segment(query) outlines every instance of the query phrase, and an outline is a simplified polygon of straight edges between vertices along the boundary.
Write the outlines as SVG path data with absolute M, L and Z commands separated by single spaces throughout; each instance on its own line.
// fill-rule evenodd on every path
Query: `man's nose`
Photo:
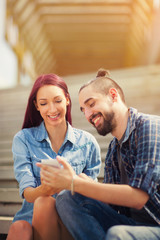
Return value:
M 85 115 L 86 119 L 90 122 L 90 118 L 92 114 L 91 110 L 87 109 L 85 109 Z

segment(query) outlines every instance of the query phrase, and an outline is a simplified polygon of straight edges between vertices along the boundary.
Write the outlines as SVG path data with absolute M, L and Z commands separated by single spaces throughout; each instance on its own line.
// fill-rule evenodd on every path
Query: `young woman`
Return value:
M 16 213 L 8 234 L 7 240 L 22 239 L 26 240 L 31 239 L 45 240 L 54 239 L 63 239 L 67 240 L 72 238 L 60 220 L 55 208 L 55 199 L 60 189 L 54 189 L 43 183 L 43 180 L 40 176 L 40 169 L 36 164 L 41 162 L 42 159 L 50 160 L 56 158 L 58 155 L 66 158 L 68 162 L 73 168 L 77 175 L 81 174 L 83 172 L 94 179 L 96 179 L 100 169 L 100 149 L 94 137 L 90 134 L 84 131 L 72 127 L 71 114 L 71 101 L 67 86 L 65 82 L 61 78 L 54 74 L 47 74 L 39 77 L 35 82 L 29 97 L 22 130 L 14 136 L 12 149 L 13 153 L 15 177 L 19 183 L 20 195 L 24 200 L 21 210 Z

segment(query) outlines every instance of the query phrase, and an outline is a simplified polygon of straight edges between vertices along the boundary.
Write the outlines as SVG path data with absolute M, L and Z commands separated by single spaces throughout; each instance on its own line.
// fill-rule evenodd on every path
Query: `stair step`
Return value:
M 22 203 L 0 203 L 0 216 L 13 217 L 16 213 L 18 211 L 21 209 Z
M 3 140 L 0 140 L 0 151 L 3 149 L 10 149 L 11 151 L 12 145 L 12 140 L 11 139 L 5 140 L 1 139 Z
M 18 188 L 19 185 L 14 176 L 14 173 L 13 166 L 0 166 L 0 188 Z
M 12 153 L 11 149 L 1 149 L 0 152 L 0 158 L 4 158 L 9 157 L 7 158 L 12 158 Z
M 18 188 L 19 185 L 17 181 L 15 179 L 13 180 L 0 180 L 0 188 Z
M 8 180 L 15 179 L 14 174 L 13 166 L 0 166 L 0 180 L 6 180 L 7 179 Z
M 0 188 L 0 203 L 21 203 L 22 201 L 22 200 L 19 195 L 19 190 L 15 188 Z
M 7 234 L 9 230 L 9 228 L 12 223 L 13 217 L 0 216 L 0 233 L 3 234 Z
M 2 158 L 0 155 L 0 166 L 13 166 L 13 158 L 5 157 Z

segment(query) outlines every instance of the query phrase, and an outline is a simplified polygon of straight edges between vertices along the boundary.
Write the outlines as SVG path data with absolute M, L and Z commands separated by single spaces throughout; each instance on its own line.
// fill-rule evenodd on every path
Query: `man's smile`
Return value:
M 93 116 L 92 117 L 90 120 L 91 124 L 93 124 L 95 127 L 98 126 L 99 123 L 102 115 L 99 113 Z

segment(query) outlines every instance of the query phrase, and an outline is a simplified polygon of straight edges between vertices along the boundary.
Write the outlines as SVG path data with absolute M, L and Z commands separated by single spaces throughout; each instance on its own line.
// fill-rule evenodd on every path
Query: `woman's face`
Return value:
M 69 99 L 65 97 L 64 93 L 62 89 L 56 86 L 52 85 L 45 85 L 38 90 L 36 98 L 36 102 L 35 104 L 37 109 L 40 113 L 45 123 L 45 125 L 46 127 L 55 126 L 66 122 L 65 115 L 66 117 L 66 107 L 69 103 Z

